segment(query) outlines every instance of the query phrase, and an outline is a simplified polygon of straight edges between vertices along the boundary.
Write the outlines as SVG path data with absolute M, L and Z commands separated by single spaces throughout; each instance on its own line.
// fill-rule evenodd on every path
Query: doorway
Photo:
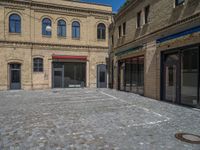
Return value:
M 86 63 L 84 62 L 53 62 L 53 88 L 82 88 L 86 86 Z
M 167 101 L 174 103 L 195 107 L 199 107 L 200 102 L 199 99 L 200 80 L 199 75 L 200 77 L 200 68 L 199 70 L 200 63 L 199 59 L 200 57 L 199 46 L 188 46 L 181 48 L 177 49 L 167 52 L 163 52 L 162 57 L 162 66 L 161 71 L 162 69 L 161 84 L 162 84 L 161 97 L 162 100 Z
M 21 89 L 21 64 L 12 64 L 8 65 L 10 66 L 10 89 L 13 90 Z
M 97 65 L 97 88 L 107 88 L 107 68 L 105 64 L 99 64 L 101 65 Z
M 164 99 L 165 101 L 169 101 L 174 103 L 178 103 L 178 91 L 179 87 L 178 83 L 179 65 L 179 58 L 178 53 L 173 53 L 175 54 L 170 54 L 165 56 L 164 69 Z

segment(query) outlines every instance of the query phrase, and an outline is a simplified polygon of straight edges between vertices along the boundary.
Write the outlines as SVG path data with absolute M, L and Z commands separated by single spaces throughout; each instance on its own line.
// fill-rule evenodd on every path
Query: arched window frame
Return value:
M 72 24 L 72 38 L 75 39 L 80 39 L 80 23 L 78 21 L 74 21 Z
M 48 26 L 52 27 L 52 23 L 51 19 L 48 18 L 44 18 L 42 21 L 42 35 L 49 36 L 53 35 L 52 34 L 52 31 L 47 31 L 46 28 Z
M 59 21 L 58 19 L 57 26 L 57 35 L 60 37 L 66 37 L 66 29 L 67 25 L 66 27 L 66 21 L 62 19 L 60 19 Z
M 14 13 L 10 15 L 9 18 L 9 32 L 12 33 L 21 33 L 21 19 L 20 15 Z
M 38 57 L 34 57 L 36 58 L 33 58 L 33 72 L 43 72 L 43 58 Z
M 97 27 L 97 39 L 104 40 L 106 39 L 106 25 L 102 23 L 99 23 Z

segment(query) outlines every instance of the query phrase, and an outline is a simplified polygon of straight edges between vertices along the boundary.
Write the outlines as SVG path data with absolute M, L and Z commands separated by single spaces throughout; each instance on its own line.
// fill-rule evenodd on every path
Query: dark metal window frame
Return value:
M 42 21 L 42 35 L 47 36 L 51 36 L 52 35 L 52 31 L 46 31 L 46 27 L 48 26 L 52 27 L 52 23 L 51 19 L 47 18 L 44 18 Z
M 72 38 L 75 39 L 80 39 L 80 23 L 78 21 L 74 21 L 72 24 Z M 74 31 L 75 31 L 75 32 L 74 33 Z M 79 32 L 79 33 L 78 34 L 78 32 Z
M 33 58 L 33 72 L 43 72 L 44 69 L 42 68 L 44 67 L 43 64 L 43 58 L 40 58 L 36 57 L 38 58 Z
M 21 19 L 20 15 L 13 13 L 15 14 L 11 14 L 9 17 L 9 32 L 12 33 L 21 33 Z M 14 25 L 14 31 L 11 30 L 13 29 L 11 29 Z M 19 28 L 17 28 L 17 24 L 19 24 Z
M 57 26 L 57 35 L 60 37 L 66 37 L 66 30 L 67 32 L 66 28 L 67 26 L 66 25 L 66 21 L 62 19 L 60 19 L 59 21 L 58 19 Z M 60 31 L 60 32 L 59 33 L 59 31 Z
M 183 50 L 187 48 L 198 47 L 199 51 L 198 56 L 198 79 L 197 96 L 197 108 L 200 108 L 200 59 L 199 61 L 200 57 L 200 44 L 198 43 L 199 44 L 194 44 L 181 47 L 174 48 L 166 51 L 161 52 L 160 67 L 161 65 L 160 73 L 161 77 L 160 78 L 160 98 L 162 101 L 166 101 L 164 99 L 165 96 L 164 89 L 165 91 L 164 87 L 165 87 L 164 83 L 164 79 L 165 79 L 163 75 L 164 73 L 164 68 L 165 56 L 168 54 L 178 53 L 179 55 L 180 60 L 179 61 L 179 67 L 181 67 L 181 63 L 182 59 L 181 54 Z M 181 104 L 181 81 L 180 79 L 179 83 L 178 83 L 180 88 L 178 90 L 178 104 L 187 106 L 189 105 Z M 179 73 L 179 77 L 181 80 L 181 73 Z M 192 107 L 191 105 L 190 107 Z
M 97 38 L 103 40 L 107 39 L 106 38 L 106 28 L 105 24 L 101 23 L 99 23 L 97 27 Z
M 132 79 L 133 68 L 132 70 L 133 67 L 133 63 L 132 63 L 134 58 L 137 59 L 137 69 L 136 67 L 137 71 L 137 78 L 136 76 L 137 80 L 137 89 L 136 94 L 139 94 L 138 86 L 139 78 L 139 70 L 140 72 L 139 67 L 139 60 L 140 58 L 144 58 L 144 55 L 138 55 L 140 56 L 132 57 L 131 57 L 124 59 L 118 61 L 118 90 L 123 91 L 135 93 L 133 92 L 132 91 L 132 82 L 133 84 Z M 121 64 L 125 63 L 126 65 L 126 62 L 128 59 L 131 63 L 130 70 L 130 91 L 127 91 L 126 89 L 126 85 L 125 87 L 126 83 L 126 73 L 125 75 L 126 70 L 126 66 L 124 66 L 124 74 L 123 79 L 124 77 L 123 82 L 124 80 L 123 85 L 123 89 L 121 89 L 121 83 L 120 72 Z

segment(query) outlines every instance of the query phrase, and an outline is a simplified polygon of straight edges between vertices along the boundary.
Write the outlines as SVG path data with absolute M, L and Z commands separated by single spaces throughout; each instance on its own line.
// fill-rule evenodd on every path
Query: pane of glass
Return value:
M 132 91 L 133 93 L 137 93 L 137 87 L 138 73 L 138 64 L 137 66 L 138 63 L 136 58 L 135 58 L 133 59 L 132 60 Z
M 102 39 L 106 39 L 106 32 L 103 28 L 102 33 Z
M 20 81 L 20 71 L 18 70 L 12 70 L 11 73 L 11 82 L 14 83 L 19 83 Z
M 19 33 L 21 32 L 21 26 L 20 22 L 16 22 L 15 26 L 16 24 L 15 28 L 17 29 L 15 29 L 16 31 L 14 32 Z
M 64 70 L 65 68 L 64 75 L 64 87 L 83 87 L 87 84 L 85 84 L 86 78 L 86 67 L 85 63 L 80 63 L 76 62 L 74 63 L 64 63 Z
M 105 72 L 102 72 L 101 70 L 100 75 L 100 82 L 105 82 Z
M 138 93 L 140 94 L 144 94 L 144 58 L 142 57 L 140 57 L 138 61 Z
M 183 51 L 182 56 L 181 74 L 181 102 L 182 104 L 193 105 L 193 106 L 197 105 L 197 99 L 198 75 L 198 48 L 194 48 L 192 49 L 191 49 Z
M 120 68 L 119 66 L 120 72 L 120 90 L 124 90 L 124 71 L 125 63 L 124 62 L 120 62 Z
M 12 21 L 10 21 L 10 29 L 9 27 L 10 31 L 11 32 L 15 32 L 15 23 Z
M 77 28 L 76 33 L 78 39 L 80 36 L 80 28 Z
M 62 88 L 62 71 L 54 71 L 54 88 Z
M 76 30 L 74 26 L 72 29 L 72 37 L 75 38 L 76 38 Z
M 179 60 L 178 54 L 170 54 L 172 55 L 168 55 L 166 56 L 165 67 L 165 100 L 170 101 L 175 103 L 176 101 L 177 103 L 177 89 L 176 91 L 177 85 L 177 75 L 178 71 L 177 69 L 179 68 L 177 68 Z
M 125 83 L 126 81 L 125 85 L 125 89 L 126 91 L 130 91 L 131 89 L 130 90 L 131 86 L 131 60 L 126 60 L 125 67 Z

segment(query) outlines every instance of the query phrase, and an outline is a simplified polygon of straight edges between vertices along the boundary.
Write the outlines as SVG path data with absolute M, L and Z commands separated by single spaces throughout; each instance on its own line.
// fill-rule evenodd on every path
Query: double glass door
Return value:
M 164 67 L 163 74 L 163 98 L 165 101 L 169 101 L 175 103 L 187 105 L 191 106 L 196 107 L 199 105 L 199 82 L 200 84 L 199 77 L 199 47 L 192 47 L 190 48 L 184 48 L 180 50 L 179 50 L 175 53 L 165 54 L 164 57 L 163 69 Z
M 176 54 L 171 54 L 166 56 L 165 60 L 164 69 L 164 79 L 165 83 L 164 90 L 165 90 L 164 94 L 164 98 L 166 101 L 170 101 L 174 103 L 178 103 L 178 93 L 179 87 L 178 83 L 179 71 L 178 73 L 179 67 L 179 59 L 178 54 L 174 53 Z

